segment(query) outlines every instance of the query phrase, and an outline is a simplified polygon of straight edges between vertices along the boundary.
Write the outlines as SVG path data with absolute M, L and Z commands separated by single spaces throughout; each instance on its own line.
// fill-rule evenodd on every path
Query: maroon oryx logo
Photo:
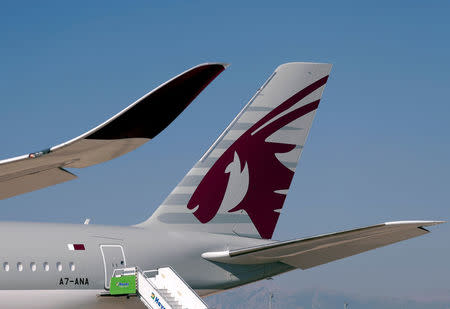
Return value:
M 236 177 L 245 177 L 249 179 L 241 178 L 248 188 L 240 192 L 239 197 L 234 199 L 238 205 L 228 205 L 233 208 L 227 212 L 235 212 L 241 210 L 246 211 L 262 238 L 270 239 L 274 231 L 279 215 L 277 211 L 282 208 L 286 195 L 275 192 L 279 190 L 287 190 L 290 185 L 294 172 L 282 164 L 276 157 L 276 153 L 285 153 L 294 149 L 297 145 L 272 142 L 266 141 L 268 137 L 293 121 L 317 109 L 320 100 L 315 101 L 281 115 L 305 97 L 326 83 L 328 76 L 326 76 L 303 89 L 288 99 L 270 112 L 237 139 L 222 155 L 214 164 L 201 181 L 188 203 L 187 208 L 192 209 L 198 208 L 193 213 L 201 223 L 207 223 L 215 217 L 220 208 L 228 186 L 232 186 L 231 182 Z

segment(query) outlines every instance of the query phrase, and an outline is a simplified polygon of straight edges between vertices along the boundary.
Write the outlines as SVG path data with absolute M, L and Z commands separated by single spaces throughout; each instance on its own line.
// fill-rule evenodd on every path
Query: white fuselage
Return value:
M 269 242 L 268 241 L 232 236 L 193 232 L 160 231 L 149 228 L 88 225 L 0 222 L 0 241 L 2 249 L 0 253 L 0 308 L 31 308 L 56 308 L 101 308 L 105 306 L 109 308 L 134 308 L 143 308 L 137 298 L 98 296 L 107 293 L 107 287 L 114 268 L 138 266 L 142 269 L 154 269 L 169 265 L 175 269 L 193 289 L 203 296 L 268 277 L 292 269 L 282 263 L 271 265 L 222 265 L 202 259 L 201 254 L 208 251 L 219 251 L 235 247 L 246 247 Z M 74 245 L 83 245 L 83 250 L 74 250 Z

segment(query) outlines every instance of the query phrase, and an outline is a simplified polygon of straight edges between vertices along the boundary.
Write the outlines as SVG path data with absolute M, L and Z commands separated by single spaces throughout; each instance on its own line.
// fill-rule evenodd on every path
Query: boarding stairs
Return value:
M 171 267 L 164 267 L 153 270 L 142 271 L 138 267 L 115 269 L 111 279 L 110 290 L 110 295 L 123 295 L 136 294 L 147 308 L 152 309 L 208 309 L 208 307 L 196 293 Z

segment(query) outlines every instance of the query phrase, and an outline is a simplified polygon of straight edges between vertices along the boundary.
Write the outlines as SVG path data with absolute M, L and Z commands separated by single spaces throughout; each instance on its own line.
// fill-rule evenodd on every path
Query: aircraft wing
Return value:
M 208 260 L 224 263 L 235 264 L 259 264 L 277 262 L 282 262 L 297 268 L 306 269 L 364 252 L 428 233 L 425 227 L 444 223 L 441 221 L 399 221 L 397 222 L 390 222 L 372 226 L 351 230 L 308 238 L 272 243 L 260 246 L 248 248 L 218 252 L 207 252 L 202 254 L 202 257 Z
M 168 81 L 147 94 L 102 124 L 76 138 L 56 146 L 47 149 L 0 161 L 0 200 L 74 179 L 75 175 L 69 172 L 64 168 L 83 168 L 113 159 L 135 149 L 156 136 L 170 124 L 198 95 L 201 91 L 225 69 L 227 65 L 219 63 L 200 64 L 188 70 Z

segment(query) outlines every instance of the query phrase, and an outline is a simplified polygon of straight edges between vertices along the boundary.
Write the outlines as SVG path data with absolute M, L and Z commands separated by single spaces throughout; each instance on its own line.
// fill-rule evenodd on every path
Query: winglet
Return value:
M 76 176 L 66 171 L 62 167 L 81 168 L 104 162 L 125 154 L 137 148 L 156 136 L 168 126 L 200 93 L 211 82 L 226 68 L 228 64 L 218 63 L 206 63 L 193 67 L 168 81 L 147 94 L 105 122 L 78 137 L 61 144 L 42 151 L 32 152 L 26 155 L 0 161 L 0 200 L 53 185 L 76 178 Z

